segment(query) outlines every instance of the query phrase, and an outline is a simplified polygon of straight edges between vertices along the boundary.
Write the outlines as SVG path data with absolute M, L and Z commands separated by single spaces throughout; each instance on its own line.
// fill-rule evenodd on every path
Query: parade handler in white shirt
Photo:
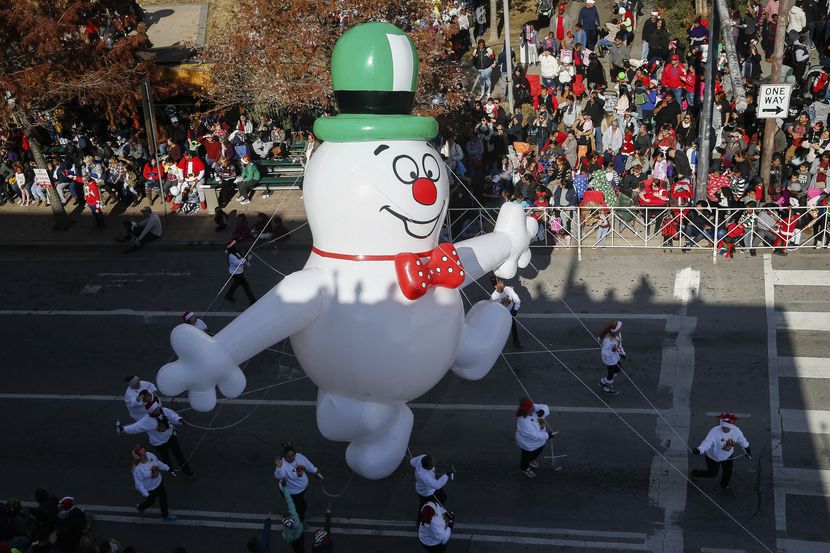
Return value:
M 162 479 L 161 472 L 168 472 L 174 474 L 168 465 L 158 460 L 154 454 L 147 452 L 142 446 L 138 445 L 132 450 L 134 461 L 132 469 L 132 473 L 136 490 L 144 497 L 143 501 L 136 505 L 136 509 L 142 513 L 156 502 L 157 498 L 159 501 L 162 517 L 166 521 L 176 520 L 176 516 L 169 513 L 167 495 Z
M 208 327 L 206 323 L 201 319 L 196 316 L 192 311 L 187 311 L 182 314 L 182 319 L 184 323 L 194 326 L 203 332 L 208 332 Z
M 436 500 L 442 504 L 446 503 L 447 497 L 443 488 L 448 482 L 454 473 L 454 469 L 450 468 L 446 473 L 439 478 L 436 474 L 434 460 L 431 455 L 425 454 L 414 457 L 410 460 L 410 464 L 415 470 L 415 489 L 419 496 L 419 510 L 427 502 Z
M 289 442 L 283 445 L 283 451 L 281 455 L 277 455 L 274 461 L 275 467 L 274 476 L 281 485 L 289 494 L 294 503 L 300 520 L 303 521 L 307 507 L 304 497 L 309 481 L 307 474 L 311 474 L 322 481 L 323 477 L 318 468 L 304 455 L 297 453 L 294 445 Z
M 495 276 L 490 279 L 494 288 L 490 300 L 501 304 L 512 314 L 511 329 L 511 333 L 514 347 L 521 349 L 523 348 L 518 336 L 518 331 L 516 322 L 516 318 L 518 311 L 521 306 L 521 300 L 511 286 L 506 286 L 503 280 Z
M 622 345 L 622 337 L 621 333 L 622 321 L 616 320 L 612 320 L 603 330 L 598 337 L 601 342 L 601 358 L 607 369 L 607 376 L 601 379 L 600 384 L 604 392 L 609 395 L 617 395 L 619 392 L 614 385 L 614 379 L 616 374 L 621 371 L 621 359 L 625 359 L 626 355 Z
M 129 384 L 124 395 L 124 400 L 131 418 L 135 421 L 141 420 L 147 413 L 145 402 L 139 396 L 142 391 L 147 391 L 154 395 L 157 391 L 156 386 L 150 382 L 141 380 L 138 376 L 131 376 L 124 379 Z
M 171 465 L 170 454 L 174 454 L 182 472 L 191 478 L 195 478 L 195 474 L 192 470 L 178 442 L 174 427 L 184 425 L 183 419 L 174 411 L 168 408 L 163 408 L 156 397 L 147 406 L 147 413 L 143 418 L 132 424 L 123 426 L 117 421 L 117 431 L 129 434 L 147 433 L 150 443 L 156 450 L 159 456 L 165 464 Z
M 734 496 L 734 490 L 729 486 L 730 482 L 734 460 L 732 456 L 735 444 L 739 445 L 745 450 L 747 458 L 751 460 L 751 452 L 749 443 L 741 431 L 736 425 L 737 418 L 734 414 L 726 412 L 719 416 L 720 424 L 712 428 L 699 446 L 693 449 L 693 454 L 698 455 L 704 452 L 707 470 L 695 469 L 689 472 L 692 478 L 700 477 L 707 478 L 715 477 L 720 469 L 722 469 L 720 487 L 726 494 Z
M 434 553 L 442 553 L 446 551 L 447 545 L 451 535 L 451 530 L 453 526 L 453 516 L 437 502 L 430 501 L 424 504 L 420 512 L 418 532 L 419 540 L 425 550 Z
M 520 447 L 521 453 L 520 470 L 529 478 L 535 478 L 535 472 L 531 469 L 540 467 L 535 460 L 541 453 L 548 440 L 552 438 L 555 433 L 549 430 L 544 418 L 550 414 L 549 406 L 542 404 L 535 404 L 529 399 L 525 398 L 521 401 L 516 413 L 517 421 L 517 426 L 515 434 L 516 443 Z

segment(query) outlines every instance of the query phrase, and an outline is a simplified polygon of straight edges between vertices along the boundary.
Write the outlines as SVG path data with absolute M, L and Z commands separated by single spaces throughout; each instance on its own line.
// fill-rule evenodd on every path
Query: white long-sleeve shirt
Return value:
M 151 212 L 144 221 L 138 223 L 139 228 L 143 230 L 137 238 L 137 240 L 142 240 L 149 232 L 159 237 L 163 235 L 161 220 L 157 213 Z
M 552 55 L 543 55 L 539 57 L 540 71 L 541 76 L 545 78 L 555 78 L 560 68 L 557 58 Z
M 128 434 L 137 434 L 143 432 L 147 433 L 151 445 L 158 446 L 166 443 L 174 433 L 174 426 L 181 426 L 181 417 L 174 411 L 168 408 L 162 408 L 162 412 L 169 422 L 168 428 L 163 428 L 161 417 L 153 417 L 147 414 L 135 423 L 123 427 L 123 431 Z
M 540 424 L 540 419 L 536 412 L 542 410 L 544 418 L 550 414 L 549 406 L 542 404 L 534 404 L 533 409 L 531 414 L 527 416 L 517 416 L 517 427 L 515 437 L 517 445 L 522 449 L 528 451 L 532 451 L 544 446 L 549 438 L 548 430 L 544 426 Z
M 435 514 L 429 524 L 419 524 L 419 529 L 418 531 L 419 539 L 423 545 L 430 546 L 445 544 L 449 541 L 451 534 L 451 530 L 447 525 L 444 515 L 447 511 L 435 502 L 428 502 L 424 505 L 430 505 L 434 510 Z
M 730 432 L 724 432 L 720 424 L 712 428 L 704 439 L 697 448 L 712 460 L 720 462 L 728 459 L 732 454 L 736 443 L 744 448 L 749 447 L 749 443 L 744 436 L 741 430 L 737 426 L 731 425 Z
M 448 482 L 449 478 L 446 474 L 439 478 L 436 478 L 435 469 L 424 469 L 421 462 L 425 455 L 420 455 L 411 459 L 410 464 L 415 470 L 415 489 L 418 494 L 425 497 L 431 497 L 436 491 L 444 486 Z
M 244 266 L 246 265 L 250 266 L 250 261 L 245 257 L 235 253 L 228 253 L 229 273 L 231 275 L 240 274 L 244 274 Z
M 521 305 L 521 300 L 512 288 L 513 287 L 505 286 L 501 292 L 494 290 L 491 295 L 491 301 L 502 303 L 510 311 L 518 311 Z M 505 298 L 509 301 L 504 302 Z
M 147 452 L 146 455 L 148 459 L 146 462 L 139 462 L 133 469 L 133 476 L 136 490 L 143 496 L 147 497 L 151 491 L 159 487 L 162 482 L 161 472 L 170 472 L 170 467 L 159 460 L 154 454 Z
M 157 392 L 157 388 L 153 383 L 146 381 L 140 381 L 137 389 L 128 386 L 124 395 L 124 400 L 130 415 L 133 420 L 137 421 L 143 418 L 147 413 L 143 402 L 138 399 L 138 395 L 142 390 L 146 390 L 154 394 Z
M 621 343 L 621 333 L 617 334 L 616 336 L 609 333 L 602 341 L 601 348 L 601 357 L 603 362 L 608 366 L 614 366 L 618 364 L 620 360 L 620 355 L 626 355 Z
M 293 463 L 283 458 L 282 466 L 276 468 L 274 474 L 275 479 L 279 481 L 285 480 L 287 484 L 283 485 L 290 495 L 295 495 L 301 493 L 307 488 L 309 482 L 307 473 L 317 473 L 318 469 L 309 459 L 300 453 L 296 453 Z M 306 469 L 298 473 L 297 469 L 300 465 Z

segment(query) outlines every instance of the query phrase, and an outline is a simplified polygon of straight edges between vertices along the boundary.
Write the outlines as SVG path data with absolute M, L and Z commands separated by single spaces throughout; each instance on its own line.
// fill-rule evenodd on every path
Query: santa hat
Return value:
M 185 323 L 186 322 L 194 318 L 195 318 L 195 314 L 191 311 L 187 311 L 182 314 L 182 319 Z
M 66 496 L 59 501 L 59 508 L 63 511 L 68 511 L 72 509 L 75 505 L 75 501 L 74 497 Z
M 140 445 L 136 445 L 132 450 L 132 456 L 138 461 L 145 452 L 145 448 Z
M 128 384 L 130 387 L 137 385 L 140 381 L 139 377 L 137 376 L 129 376 L 125 378 L 125 380 Z
M 230 249 L 235 246 L 236 246 L 237 242 L 235 239 L 231 239 L 226 245 L 226 249 Z
M 314 546 L 322 545 L 328 543 L 328 532 L 322 529 L 318 529 L 314 534 L 313 543 Z
M 635 148 L 633 142 L 633 135 L 630 131 L 625 134 L 623 145 L 621 151 L 624 154 L 629 155 L 635 153 Z
M 532 400 L 526 398 L 521 401 L 519 406 L 519 410 L 526 413 L 532 411 L 533 407 L 534 404 L 533 404 Z
M 724 412 L 719 415 L 719 419 L 722 423 L 726 423 L 730 425 L 734 425 L 738 420 L 735 414 L 727 412 Z
M 618 320 L 612 320 L 610 324 L 610 330 L 613 332 L 618 332 L 621 330 L 622 326 L 622 321 Z
M 429 524 L 436 513 L 435 509 L 429 504 L 425 504 L 421 510 L 420 515 L 420 522 L 423 524 Z

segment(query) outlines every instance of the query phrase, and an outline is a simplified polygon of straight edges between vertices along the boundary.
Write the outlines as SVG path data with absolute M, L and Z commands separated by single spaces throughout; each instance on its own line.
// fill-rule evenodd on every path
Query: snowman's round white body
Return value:
M 366 116 L 344 115 L 325 119 L 320 127 L 325 139 L 308 163 L 304 180 L 304 204 L 315 244 L 303 271 L 293 272 L 213 338 L 188 325 L 179 325 L 171 335 L 171 344 L 180 358 L 159 370 L 158 385 L 165 394 L 188 392 L 192 407 L 207 411 L 215 406 L 215 386 L 226 396 L 235 397 L 243 391 L 246 380 L 238 364 L 288 336 L 294 352 L 310 379 L 318 386 L 317 421 L 322 435 L 332 440 L 349 442 L 345 458 L 352 469 L 366 478 L 383 478 L 395 470 L 406 452 L 414 416 L 405 403 L 430 390 L 450 369 L 463 379 L 481 379 L 491 368 L 507 339 L 511 320 L 509 312 L 497 302 L 480 301 L 465 316 L 459 289 L 491 271 L 508 279 L 529 262 L 529 243 L 538 227 L 516 203 L 503 205 L 492 233 L 451 245 L 437 244 L 448 206 L 449 184 L 448 168 L 427 141 L 435 132 L 434 121 L 405 115 L 371 115 Z M 333 66 L 341 44 L 350 34 L 371 42 L 372 67 L 379 64 L 377 50 L 389 42 L 394 60 L 401 52 L 413 56 L 408 69 L 418 74 L 413 44 L 398 28 L 381 22 L 355 27 L 342 36 L 333 55 Z M 351 99 L 338 96 L 340 105 Z

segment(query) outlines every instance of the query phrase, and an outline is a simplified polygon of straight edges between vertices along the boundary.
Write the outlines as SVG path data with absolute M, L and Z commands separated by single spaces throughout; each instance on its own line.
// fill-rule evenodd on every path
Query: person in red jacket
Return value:
M 142 175 L 144 180 L 144 189 L 150 205 L 151 207 L 159 196 L 161 191 L 160 184 L 160 176 L 158 166 L 155 158 L 153 158 L 145 164 L 142 171 Z M 153 197 L 153 191 L 157 192 L 156 197 Z
M 205 150 L 205 163 L 209 172 L 212 174 L 214 165 L 217 163 L 221 156 L 221 143 L 216 138 L 215 134 L 211 133 L 198 139 L 199 142 Z
M 198 194 L 201 209 L 207 209 L 205 191 L 200 186 L 205 184 L 205 166 L 202 160 L 192 151 L 188 150 L 182 159 L 178 164 L 179 172 L 179 191 L 174 200 L 173 210 L 178 210 L 181 206 L 183 199 L 189 191 L 195 190 Z
M 101 229 L 105 227 L 105 223 L 102 211 L 102 207 L 100 192 L 97 182 L 93 181 L 88 173 L 83 176 L 83 190 L 86 203 L 92 213 L 95 220 L 95 228 Z
M 684 90 L 687 103 L 689 109 L 693 109 L 695 102 L 695 93 L 698 87 L 698 77 L 695 71 L 690 69 L 685 72 L 684 79 Z
M 679 55 L 676 54 L 671 57 L 671 62 L 664 67 L 661 79 L 661 84 L 672 92 L 678 105 L 681 105 L 685 81 L 685 67 L 681 64 Z

